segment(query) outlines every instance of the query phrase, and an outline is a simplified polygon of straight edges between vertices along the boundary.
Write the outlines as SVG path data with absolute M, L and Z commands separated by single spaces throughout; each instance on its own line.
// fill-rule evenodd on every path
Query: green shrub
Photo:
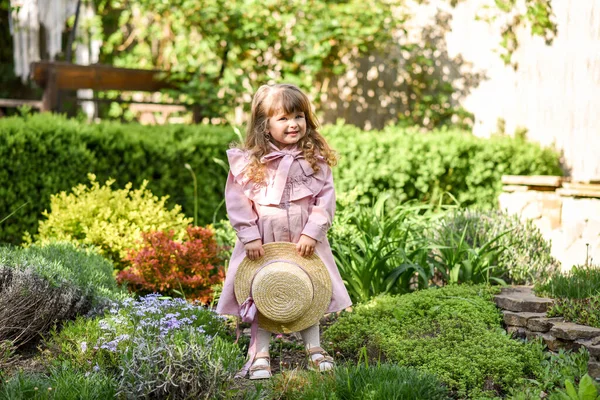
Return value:
M 139 342 L 126 353 L 120 364 L 119 395 L 129 398 L 211 399 L 222 397 L 226 391 L 237 369 L 241 367 L 241 354 L 237 346 L 218 337 L 212 338 L 190 327 L 186 327 L 176 332 L 167 339 L 159 336 L 157 340 L 151 342 L 145 341 Z
M 567 321 L 594 327 L 600 328 L 600 295 L 596 295 L 588 298 L 581 299 L 579 298 L 557 298 L 547 312 L 547 317 L 562 317 Z
M 317 374 L 313 372 L 303 372 L 287 375 L 276 375 L 274 385 L 274 392 L 279 394 L 281 399 L 300 400 L 311 400 L 316 399 L 333 400 L 337 399 L 354 400 L 394 400 L 449 399 L 448 391 L 433 375 L 412 369 L 391 364 L 382 364 L 374 366 L 356 365 L 338 366 L 333 374 Z
M 405 128 L 389 127 L 381 131 L 362 131 L 357 128 L 340 123 L 323 130 L 331 145 L 341 154 L 339 165 L 334 170 L 337 190 L 343 192 L 358 189 L 362 204 L 370 204 L 383 192 L 391 192 L 395 201 L 402 202 L 413 199 L 437 204 L 441 200 L 447 203 L 453 202 L 444 192 L 450 192 L 463 206 L 476 205 L 497 208 L 497 198 L 501 191 L 501 176 L 506 174 L 517 175 L 562 175 L 558 152 L 520 139 L 503 136 L 496 136 L 489 139 L 478 138 L 464 131 L 448 130 L 433 131 L 425 134 L 421 133 L 415 128 Z
M 42 242 L 49 240 L 64 240 L 98 247 L 101 253 L 112 260 L 116 266 L 122 267 L 124 258 L 129 250 L 139 248 L 142 244 L 142 232 L 174 230 L 176 239 L 181 239 L 185 234 L 185 228 L 192 221 L 180 212 L 180 206 L 175 206 L 171 211 L 165 208 L 166 197 L 159 199 L 146 188 L 144 181 L 139 189 L 132 189 L 132 183 L 127 184 L 124 189 L 114 190 L 110 186 L 115 182 L 109 179 L 103 187 L 96 181 L 96 177 L 90 174 L 90 187 L 80 184 L 73 188 L 71 193 L 62 192 L 50 197 L 50 210 L 42 213 L 47 218 L 39 223 L 39 231 L 34 240 Z
M 101 307 L 109 301 L 125 297 L 125 293 L 119 289 L 113 276 L 111 263 L 90 249 L 79 249 L 68 243 L 53 243 L 46 246 L 32 246 L 28 249 L 5 247 L 0 247 L 0 321 L 5 321 L 0 327 L 0 341 L 11 340 L 20 345 L 28 342 L 47 332 L 53 325 L 86 313 L 95 306 Z
M 24 232 L 35 233 L 40 213 L 49 206 L 50 196 L 84 182 L 88 172 L 95 173 L 100 181 L 116 178 L 115 187 L 123 188 L 128 181 L 138 186 L 148 179 L 148 188 L 158 196 L 170 195 L 172 204 L 181 204 L 186 215 L 193 216 L 195 200 L 191 174 L 183 165 L 190 164 L 198 179 L 198 224 L 206 224 L 225 217 L 225 209 L 221 206 L 226 177 L 226 170 L 213 160 L 226 161 L 225 149 L 237 137 L 230 127 L 168 125 L 153 127 L 131 124 L 106 123 L 88 124 L 54 115 L 39 114 L 31 116 L 0 119 L 0 218 L 7 216 L 22 204 L 27 204 L 3 224 L 0 233 L 0 242 L 19 243 Z M 412 129 L 391 127 L 381 131 L 364 132 L 352 126 L 339 124 L 322 128 L 324 135 L 340 153 L 340 166 L 333 170 L 339 194 L 357 188 L 361 203 L 369 204 L 383 192 L 392 192 L 394 201 L 401 202 L 412 199 L 437 203 L 448 190 L 464 205 L 476 204 L 494 207 L 501 188 L 501 174 L 561 174 L 558 153 L 518 139 L 499 137 L 489 140 L 477 138 L 464 132 L 443 130 L 421 135 Z
M 220 337 L 226 341 L 233 342 L 221 316 L 216 315 L 213 311 L 180 298 L 173 299 L 155 294 L 151 294 L 136 300 L 129 298 L 113 304 L 104 316 L 91 319 L 81 318 L 65 324 L 60 331 L 53 330 L 47 344 L 49 348 L 54 349 L 53 358 L 59 361 L 72 362 L 90 370 L 97 364 L 100 368 L 117 371 L 123 357 L 130 352 L 132 348 L 143 342 L 152 343 L 162 338 L 170 339 L 174 333 L 188 327 L 210 337 Z
M 50 114 L 36 114 L 31 116 L 0 119 L 0 220 L 24 203 L 28 204 L 1 225 L 0 242 L 20 243 L 24 232 L 36 233 L 40 213 L 49 207 L 51 195 L 68 190 L 78 184 L 87 182 L 87 173 L 94 173 L 100 182 L 115 178 L 115 188 L 123 188 L 130 181 L 136 188 L 148 179 L 148 189 L 158 196 L 170 195 L 170 205 L 180 204 L 188 216 L 193 216 L 195 198 L 192 177 L 184 165 L 190 164 L 198 178 L 198 223 L 205 224 L 211 222 L 215 209 L 222 199 L 226 173 L 213 159 L 226 160 L 225 151 L 232 140 L 236 137 L 231 128 L 201 125 L 189 126 L 178 125 L 150 126 L 104 122 L 97 124 L 90 124 Z M 220 217 L 225 215 L 222 207 Z
M 532 375 L 540 363 L 539 352 L 531 346 L 511 339 L 501 327 L 501 316 L 491 299 L 496 290 L 485 286 L 466 286 L 462 285 L 420 291 L 400 296 L 379 296 L 367 303 L 354 307 L 352 312 L 343 314 L 324 334 L 324 342 L 345 357 L 355 359 L 364 347 L 372 359 L 382 359 L 403 366 L 413 367 L 434 374 L 459 396 L 473 396 L 485 393 L 498 394 L 515 384 L 524 377 Z
M 509 215 L 504 211 L 465 209 L 456 209 L 444 215 L 437 227 L 434 236 L 436 244 L 456 248 L 455 243 L 456 236 L 464 235 L 464 243 L 469 248 L 479 252 L 487 242 L 494 241 L 492 246 L 500 248 L 495 262 L 498 267 L 496 275 L 515 284 L 528 284 L 545 281 L 550 276 L 560 269 L 560 264 L 551 255 L 550 245 L 542 236 L 539 230 L 531 221 L 523 222 L 515 215 Z

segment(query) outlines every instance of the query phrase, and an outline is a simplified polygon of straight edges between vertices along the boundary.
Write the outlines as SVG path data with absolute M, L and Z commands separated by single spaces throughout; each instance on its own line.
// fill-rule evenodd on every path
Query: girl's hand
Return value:
M 262 239 L 258 239 L 253 241 L 246 243 L 244 247 L 246 252 L 247 257 L 251 260 L 255 260 L 263 256 L 264 256 L 264 250 L 262 244 Z
M 311 255 L 314 254 L 314 250 L 317 242 L 316 240 L 310 237 L 302 234 L 296 246 L 296 250 L 300 256 L 307 257 Z

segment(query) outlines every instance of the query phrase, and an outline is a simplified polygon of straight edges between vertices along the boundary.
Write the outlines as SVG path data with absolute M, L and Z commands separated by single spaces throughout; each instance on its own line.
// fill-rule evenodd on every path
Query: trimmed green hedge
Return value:
M 445 204 L 453 201 L 443 193 L 450 192 L 464 206 L 476 205 L 484 207 L 497 207 L 497 198 L 502 189 L 501 175 L 562 175 L 559 159 L 559 154 L 555 151 L 521 139 L 504 136 L 495 136 L 489 139 L 479 138 L 460 130 L 444 130 L 421 133 L 417 129 L 389 127 L 381 131 L 366 132 L 352 126 L 339 124 L 326 128 L 325 135 L 342 157 L 337 168 L 336 189 L 345 191 L 356 187 L 363 196 L 363 202 L 370 202 L 381 193 L 391 191 L 400 202 L 412 199 L 436 203 L 442 198 Z
M 100 183 L 111 177 L 117 180 L 115 187 L 122 187 L 130 180 L 137 188 L 145 178 L 150 181 L 148 187 L 157 196 L 170 195 L 169 205 L 180 204 L 187 216 L 193 216 L 194 208 L 193 182 L 189 171 L 183 165 L 190 164 L 196 173 L 198 181 L 198 224 L 210 223 L 222 200 L 227 171 L 213 159 L 226 160 L 225 151 L 236 136 L 231 128 L 201 125 L 146 126 L 114 123 L 89 124 L 54 115 L 40 114 L 30 116 L 0 119 L 0 221 L 27 201 L 25 206 L 0 225 L 0 242 L 20 243 L 24 231 L 35 233 L 41 212 L 48 207 L 50 195 L 87 181 L 88 171 L 96 174 Z M 410 199 L 436 201 L 448 190 L 465 205 L 475 204 L 493 206 L 501 187 L 500 178 L 502 174 L 561 174 L 558 153 L 518 139 L 500 137 L 489 140 L 477 138 L 463 131 L 438 131 L 425 134 L 406 128 L 388 128 L 382 131 L 365 132 L 353 126 L 339 124 L 323 128 L 323 133 L 341 156 L 339 166 L 335 170 L 337 191 L 357 189 L 362 202 L 367 203 L 383 192 L 390 191 L 398 202 Z M 216 218 L 223 218 L 226 210 L 221 206 Z
M 198 193 L 199 219 L 202 224 L 211 220 L 216 207 L 221 202 L 227 172 L 213 160 L 213 156 L 224 160 L 226 147 L 236 137 L 230 128 L 206 126 L 170 126 L 150 127 L 134 124 L 105 123 L 91 125 L 59 116 L 41 114 L 23 118 L 0 118 L 0 221 L 23 203 L 29 203 L 0 225 L 0 242 L 19 243 L 25 231 L 35 234 L 42 210 L 49 208 L 51 194 L 69 190 L 75 185 L 88 182 L 87 174 L 92 171 L 101 183 L 110 178 L 116 179 L 115 188 L 123 188 L 127 182 L 132 182 L 134 187 L 139 187 L 145 179 L 149 180 L 148 188 L 159 197 L 169 195 L 168 205 L 181 204 L 189 217 L 193 216 L 194 204 L 193 182 L 191 174 L 184 166 L 188 162 L 195 171 L 198 181 Z

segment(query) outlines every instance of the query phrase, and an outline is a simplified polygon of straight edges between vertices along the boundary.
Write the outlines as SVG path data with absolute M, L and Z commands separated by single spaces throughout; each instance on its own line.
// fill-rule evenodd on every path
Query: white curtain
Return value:
M 13 53 L 15 68 L 15 75 L 20 77 L 24 83 L 28 78 L 30 71 L 30 63 L 36 61 L 40 61 L 39 36 L 39 16 L 37 0 L 11 0 L 10 4 L 13 11 L 10 15 L 11 21 L 10 31 L 13 37 Z
M 11 9 L 15 10 L 11 14 L 11 33 L 13 37 L 13 50 L 15 66 L 15 74 L 25 82 L 29 76 L 31 62 L 40 61 L 40 51 L 39 38 L 40 24 L 44 26 L 46 33 L 46 48 L 52 61 L 62 50 L 61 37 L 66 25 L 66 20 L 76 12 L 77 0 L 10 0 Z

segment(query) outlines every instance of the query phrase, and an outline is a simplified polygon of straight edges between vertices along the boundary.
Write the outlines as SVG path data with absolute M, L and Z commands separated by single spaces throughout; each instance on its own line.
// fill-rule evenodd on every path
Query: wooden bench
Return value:
M 33 81 L 44 90 L 42 101 L 0 99 L 0 107 L 17 107 L 23 105 L 28 105 L 41 111 L 56 112 L 61 111 L 61 102 L 64 98 L 64 91 L 72 91 L 80 89 L 91 89 L 95 91 L 106 91 L 110 90 L 155 92 L 165 89 L 176 88 L 176 84 L 171 80 L 168 73 L 160 70 L 148 70 L 121 68 L 98 64 L 90 65 L 80 65 L 63 62 L 41 61 L 32 63 L 30 76 Z M 146 105 L 146 107 L 137 107 L 139 111 L 147 114 L 155 112 L 162 113 L 163 116 L 158 123 L 166 121 L 165 114 L 187 110 L 187 106 L 171 103 L 162 103 L 117 99 L 107 99 L 95 97 L 88 99 L 77 99 L 78 102 L 90 101 L 99 102 L 113 102 Z M 201 119 L 199 109 L 192 105 L 193 118 L 196 123 Z

